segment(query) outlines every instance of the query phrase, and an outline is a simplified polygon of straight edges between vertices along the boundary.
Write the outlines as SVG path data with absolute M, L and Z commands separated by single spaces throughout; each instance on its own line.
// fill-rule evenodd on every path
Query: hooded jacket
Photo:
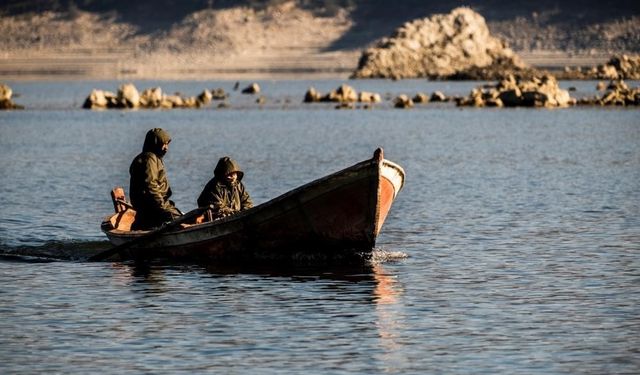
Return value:
M 218 162 L 214 170 L 214 176 L 205 186 L 197 201 L 199 207 L 212 206 L 212 212 L 214 217 L 223 217 L 239 211 L 245 210 L 253 206 L 252 201 L 242 182 L 244 175 L 237 162 L 229 157 L 222 157 Z M 233 172 L 237 173 L 237 179 L 234 183 L 230 183 L 226 180 L 225 176 Z
M 130 168 L 130 192 L 131 202 L 136 212 L 136 221 L 139 225 L 133 225 L 141 229 L 157 226 L 181 214 L 169 199 L 172 194 L 162 158 L 165 153 L 162 149 L 163 145 L 171 141 L 169 134 L 165 130 L 158 128 L 147 131 L 142 152 L 133 159 Z

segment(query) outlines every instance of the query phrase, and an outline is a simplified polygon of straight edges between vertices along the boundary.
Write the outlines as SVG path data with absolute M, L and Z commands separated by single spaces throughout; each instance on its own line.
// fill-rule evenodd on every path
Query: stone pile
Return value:
M 472 90 L 469 96 L 457 99 L 457 106 L 490 107 L 567 107 L 576 104 L 577 100 L 569 96 L 569 92 L 560 88 L 555 77 L 548 75 L 524 80 L 510 75 L 495 85 L 486 85 Z
M 492 73 L 491 66 L 497 66 L 500 73 L 510 70 L 516 72 L 526 66 L 518 56 L 500 40 L 491 35 L 483 17 L 469 8 L 460 7 L 447 14 L 440 14 L 406 23 L 394 32 L 392 36 L 380 40 L 375 46 L 364 51 L 361 56 L 357 70 L 353 74 L 353 78 L 391 78 L 396 79 L 425 77 L 433 79 L 442 78 L 458 75 L 468 70 L 483 68 L 487 74 Z
M 0 110 L 23 109 L 25 108 L 21 105 L 15 104 L 12 100 L 13 90 L 7 85 L 0 83 Z
M 577 104 L 584 105 L 618 106 L 636 106 L 640 105 L 640 87 L 631 88 L 622 80 L 613 80 L 607 87 L 605 92 L 601 96 L 592 98 L 584 98 L 579 100 Z
M 382 101 L 381 96 L 377 93 L 363 91 L 359 93 L 352 87 L 345 84 L 343 84 L 336 89 L 324 95 L 316 90 L 315 88 L 311 87 L 307 91 L 303 100 L 305 103 L 320 102 L 352 103 L 356 102 L 369 103 L 378 103 Z
M 227 96 L 223 89 L 214 89 L 213 92 L 207 89 L 197 96 L 193 97 L 184 97 L 178 94 L 168 95 L 164 93 L 160 87 L 150 88 L 146 89 L 140 93 L 136 87 L 131 83 L 121 85 L 116 93 L 108 91 L 94 89 L 86 99 L 83 105 L 84 109 L 113 109 L 158 108 L 166 109 L 179 108 L 198 108 L 207 105 L 213 100 L 225 100 Z

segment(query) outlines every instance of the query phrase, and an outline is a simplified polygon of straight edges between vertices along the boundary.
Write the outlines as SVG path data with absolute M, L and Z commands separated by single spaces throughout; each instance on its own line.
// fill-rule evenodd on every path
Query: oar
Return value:
M 165 225 L 146 234 L 135 239 L 119 245 L 94 255 L 88 258 L 88 261 L 99 261 L 104 260 L 116 254 L 117 254 L 130 247 L 145 241 L 151 240 L 173 229 L 177 226 L 192 219 L 205 211 L 209 207 L 199 207 L 181 216 Z

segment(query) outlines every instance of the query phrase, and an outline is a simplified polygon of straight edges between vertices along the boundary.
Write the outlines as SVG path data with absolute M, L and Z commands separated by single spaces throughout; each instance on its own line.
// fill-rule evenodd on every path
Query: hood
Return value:
M 146 135 L 143 148 L 143 152 L 152 152 L 160 157 L 164 156 L 164 152 L 162 151 L 162 147 L 164 143 L 169 143 L 171 140 L 169 133 L 164 130 L 160 128 L 155 128 L 148 131 Z
M 235 171 L 238 175 L 238 181 L 242 180 L 244 174 L 241 170 L 239 164 L 228 156 L 220 158 L 216 166 L 214 171 L 214 175 L 217 179 L 222 180 L 224 176 Z

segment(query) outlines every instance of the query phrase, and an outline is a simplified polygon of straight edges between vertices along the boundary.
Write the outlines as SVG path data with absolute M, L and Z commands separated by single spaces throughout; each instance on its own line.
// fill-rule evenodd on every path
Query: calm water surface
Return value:
M 395 110 L 386 102 L 371 110 L 337 111 L 329 104 L 305 105 L 300 102 L 309 85 L 325 92 L 340 85 L 339 81 L 295 81 L 261 82 L 266 105 L 232 91 L 233 82 L 136 82 L 139 89 L 159 85 L 166 91 L 196 96 L 202 89 L 222 87 L 231 92 L 230 108 L 162 111 L 86 111 L 79 108 L 92 87 L 116 91 L 118 82 L 9 82 L 28 111 L 0 112 L 0 251 L 0 333 L 0 373 L 287 373 L 598 374 L 640 373 L 640 111 L 632 109 L 577 108 L 554 110 L 456 108 L 449 104 L 429 104 L 409 110 Z M 83 262 L 82 251 L 109 247 L 98 226 L 102 218 L 113 210 L 108 193 L 114 185 L 128 186 L 128 163 L 140 151 L 146 130 L 159 125 L 174 136 L 166 162 L 176 204 L 184 211 L 194 208 L 198 193 L 211 176 L 217 158 L 227 154 L 237 159 L 246 173 L 244 182 L 258 204 L 305 183 L 370 157 L 377 146 L 384 146 L 386 158 L 403 165 L 408 181 L 393 206 L 378 241 L 378 254 L 392 254 L 392 260 L 358 267 L 237 267 Z M 376 91 L 386 96 L 440 90 L 451 96 L 467 94 L 476 82 L 351 81 L 356 90 Z M 594 95 L 594 82 L 568 82 L 580 93 Z M 56 256 L 56 262 L 22 255 Z

